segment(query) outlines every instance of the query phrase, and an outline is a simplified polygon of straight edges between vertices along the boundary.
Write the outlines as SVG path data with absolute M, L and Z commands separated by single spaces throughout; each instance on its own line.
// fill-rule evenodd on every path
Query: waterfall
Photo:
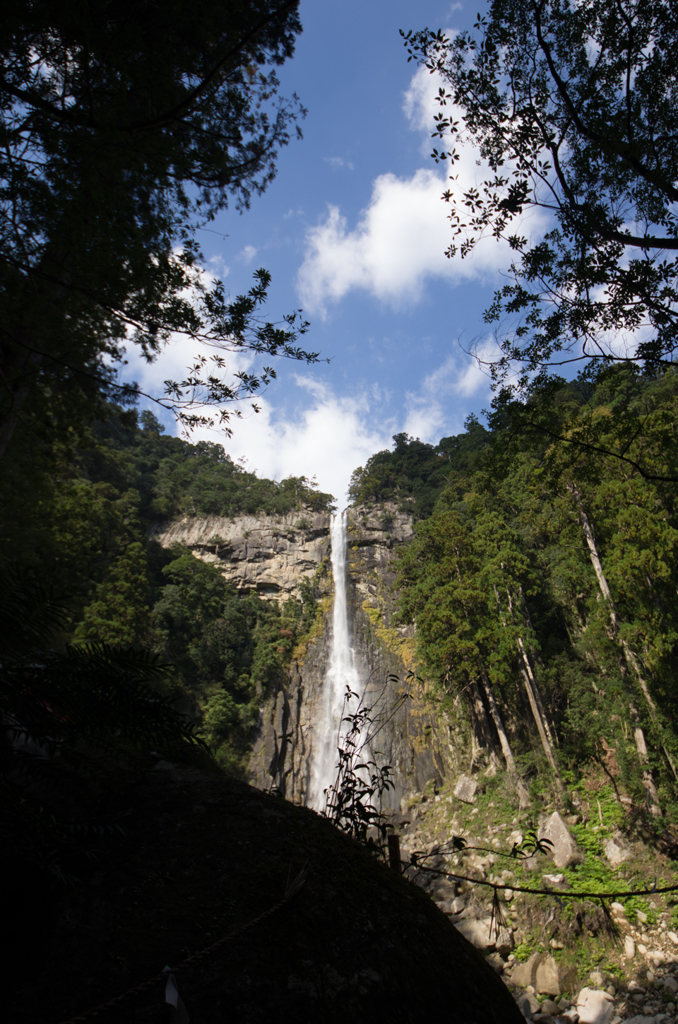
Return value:
M 331 530 L 331 555 L 334 583 L 333 628 L 329 662 L 326 669 L 324 690 L 317 720 L 314 724 L 315 739 L 311 772 L 309 805 L 320 811 L 325 805 L 325 790 L 334 782 L 338 757 L 337 750 L 342 730 L 342 712 L 344 708 L 344 697 L 347 685 L 355 693 L 362 695 L 363 687 L 354 663 L 353 651 L 350 645 L 346 590 L 346 513 L 338 513 L 332 517 Z

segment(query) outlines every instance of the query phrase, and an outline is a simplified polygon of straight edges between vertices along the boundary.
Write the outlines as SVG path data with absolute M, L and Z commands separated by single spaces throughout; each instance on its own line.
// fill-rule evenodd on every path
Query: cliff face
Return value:
M 281 517 L 267 515 L 220 518 L 187 519 L 155 530 L 154 536 L 165 548 L 176 542 L 190 548 L 196 557 L 215 564 L 231 584 L 239 589 L 255 589 L 263 597 L 277 601 L 299 596 L 302 581 L 320 580 L 320 603 L 315 630 L 295 651 L 285 680 L 276 684 L 266 696 L 250 762 L 251 782 L 262 790 L 277 790 L 295 802 L 306 803 L 318 721 L 332 639 L 332 572 L 318 573 L 330 554 L 330 516 L 301 512 Z M 378 763 L 393 766 L 395 789 L 389 796 L 390 803 L 398 809 L 402 799 L 422 790 L 430 780 L 440 781 L 445 772 L 446 738 L 437 734 L 435 721 L 425 707 L 421 685 L 413 676 L 413 629 L 395 626 L 393 617 L 397 596 L 392 590 L 395 577 L 394 558 L 399 548 L 413 537 L 412 520 L 393 505 L 353 508 L 348 511 L 348 611 L 355 659 L 361 678 L 367 681 L 365 702 L 372 710 L 373 730 L 378 729 L 371 751 Z
M 189 547 L 196 557 L 216 565 L 230 584 L 238 589 L 254 589 L 263 597 L 280 600 L 299 596 L 299 584 L 314 577 L 323 560 L 329 553 L 329 533 L 330 519 L 328 515 L 302 511 L 283 516 L 267 515 L 248 515 L 230 518 L 223 517 L 187 518 L 168 526 L 159 526 L 153 532 L 154 538 L 164 547 L 179 544 Z

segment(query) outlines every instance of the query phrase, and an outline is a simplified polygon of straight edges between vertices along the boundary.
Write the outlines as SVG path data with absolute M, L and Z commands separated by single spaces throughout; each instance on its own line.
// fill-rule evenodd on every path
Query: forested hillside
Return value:
M 262 479 L 233 463 L 221 445 L 208 442 L 193 443 L 166 435 L 152 414 L 109 405 L 106 417 L 70 434 L 16 435 L 8 456 L 0 464 L 0 559 L 30 571 L 60 599 L 66 599 L 69 615 L 62 629 L 62 643 L 92 641 L 146 648 L 168 667 L 156 686 L 176 699 L 198 724 L 201 737 L 235 770 L 246 753 L 259 708 L 258 694 L 276 680 L 297 640 L 315 617 L 315 601 L 266 602 L 254 594 L 240 594 L 228 586 L 218 570 L 177 545 L 168 552 L 148 537 L 152 525 L 187 516 L 259 514 L 285 514 L 302 508 L 316 511 L 326 509 L 332 499 L 300 476 L 278 482 Z
M 471 419 L 466 434 L 432 446 L 398 435 L 393 452 L 382 452 L 354 475 L 353 492 L 357 500 L 394 498 L 420 518 L 413 542 L 402 553 L 399 564 L 400 620 L 415 623 L 420 672 L 436 681 L 438 698 L 455 715 L 461 707 L 473 722 L 476 755 L 507 769 L 523 802 L 530 787 L 556 795 L 592 769 L 611 785 L 619 805 L 675 817 L 678 744 L 674 726 L 678 704 L 675 665 L 678 641 L 676 582 L 678 578 L 678 460 L 675 441 L 678 379 L 673 371 L 653 379 L 624 369 L 607 375 L 595 387 L 562 383 L 539 414 L 519 405 L 493 417 L 488 431 Z

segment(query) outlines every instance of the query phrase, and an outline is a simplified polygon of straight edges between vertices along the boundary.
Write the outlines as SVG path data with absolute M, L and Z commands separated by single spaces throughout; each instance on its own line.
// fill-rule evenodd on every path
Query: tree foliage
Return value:
M 676 410 L 676 381 L 672 370 L 650 382 L 626 367 L 619 367 L 595 387 L 563 386 L 551 408 L 551 426 L 561 437 L 571 436 L 595 419 L 602 445 L 617 444 L 613 403 L 643 407 L 643 432 L 629 438 L 627 460 L 556 442 L 542 431 L 512 433 L 510 419 L 489 431 L 485 453 L 441 492 L 432 515 L 415 524 L 415 537 L 399 558 L 400 619 L 415 624 L 420 670 L 437 683 L 439 699 L 451 710 L 461 705 L 475 727 L 476 743 L 491 761 L 499 740 L 508 771 L 513 760 L 536 777 L 576 776 L 589 764 L 612 781 L 619 798 L 631 796 L 637 808 L 675 812 L 678 753 L 675 729 L 678 696 L 673 669 L 678 647 L 678 627 L 673 598 L 678 567 L 678 520 L 672 449 L 664 443 Z M 655 477 L 637 471 L 640 458 Z
M 17 433 L 0 468 L 0 559 L 18 559 L 56 593 L 69 593 L 69 615 L 56 627 L 63 641 L 150 650 L 168 668 L 151 680 L 162 695 L 175 697 L 222 762 L 240 772 L 258 718 L 261 695 L 278 685 L 296 642 L 310 627 L 317 611 L 312 584 L 308 584 L 304 600 L 279 605 L 229 587 L 217 568 L 194 557 L 187 549 L 164 550 L 151 537 L 153 526 L 186 516 L 284 515 L 294 511 L 325 512 L 333 499 L 301 476 L 279 482 L 263 479 L 233 463 L 220 445 L 206 442 L 195 444 L 165 434 L 151 413 L 109 406 L 107 418 L 75 433 L 68 448 L 59 439 L 32 445 L 27 453 L 27 438 Z
M 504 323 L 501 335 L 502 357 L 493 366 L 500 402 L 516 395 L 538 395 L 555 368 L 578 364 L 585 377 L 612 363 L 637 364 L 653 374 L 674 363 L 678 322 L 676 281 L 678 240 L 676 213 L 678 166 L 678 35 L 675 8 L 668 2 L 537 0 L 492 0 L 487 17 L 479 17 L 475 35 L 463 31 L 453 38 L 429 30 L 405 36 L 410 56 L 441 77 L 436 133 L 445 147 L 432 152 L 436 161 L 459 161 L 459 144 L 471 140 L 489 166 L 489 176 L 474 188 L 458 188 L 453 174 L 444 198 L 452 204 L 450 219 L 463 256 L 467 256 L 485 233 L 507 239 L 516 257 L 511 267 L 512 282 L 498 292 L 485 320 Z M 513 223 L 533 207 L 547 212 L 553 223 L 542 239 L 523 238 Z M 456 239 L 447 254 L 458 251 Z
M 165 696 L 160 695 L 157 685 L 168 669 L 156 656 L 130 646 L 112 645 L 101 641 L 62 646 L 53 642 L 69 619 L 66 603 L 29 571 L 5 566 L 0 577 L 0 713 L 4 731 L 0 752 L 0 829 L 4 859 L 26 859 L 62 877 L 61 855 L 102 834 L 112 823 L 101 817 L 100 790 L 117 765 L 126 763 L 130 750 L 151 744 L 196 743 L 193 723 Z
M 232 202 L 242 210 L 274 177 L 276 156 L 305 112 L 296 97 L 279 99 L 275 67 L 291 56 L 300 27 L 296 0 L 157 4 L 128 0 L 23 4 L 9 0 L 0 14 L 0 115 L 4 142 L 0 173 L 0 233 L 3 336 L 0 385 L 0 445 L 3 450 L 19 419 L 46 402 L 59 409 L 56 393 L 68 388 L 83 397 L 87 411 L 98 395 L 116 393 L 115 366 L 130 341 L 150 360 L 173 333 L 180 332 L 208 347 L 195 360 L 184 381 L 167 383 L 166 402 L 188 426 L 201 421 L 200 406 L 229 402 L 254 393 L 275 374 L 270 369 L 229 375 L 223 352 L 249 350 L 259 354 L 315 360 L 294 343 L 306 327 L 295 312 L 278 325 L 261 320 L 259 311 L 267 293 L 269 274 L 258 270 L 251 291 L 231 301 L 220 281 L 205 284 L 195 230 Z

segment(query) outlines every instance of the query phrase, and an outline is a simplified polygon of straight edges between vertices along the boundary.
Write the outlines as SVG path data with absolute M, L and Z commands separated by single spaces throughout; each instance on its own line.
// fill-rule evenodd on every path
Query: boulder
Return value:
M 609 1024 L 614 1014 L 614 998 L 605 992 L 585 987 L 580 991 L 575 1008 L 579 1014 L 580 1024 Z
M 461 775 L 454 790 L 454 795 L 461 801 L 468 804 L 473 804 L 475 801 L 476 792 L 479 784 L 474 780 L 465 775 Z
M 516 1003 L 523 1016 L 529 1019 L 535 1013 L 539 1011 L 540 1005 L 537 999 L 530 993 L 523 993 L 516 999 Z
M 497 934 L 491 917 L 477 919 L 473 918 L 463 918 L 453 922 L 454 926 L 476 949 L 487 952 L 495 951 L 507 954 L 511 950 L 513 943 L 511 931 L 501 926 Z
M 632 851 L 630 846 L 621 833 L 617 833 L 605 843 L 604 848 L 605 856 L 612 868 L 616 868 L 632 856 Z
M 539 829 L 538 839 L 548 839 L 553 845 L 551 849 L 555 865 L 562 870 L 574 864 L 583 862 L 584 856 L 577 846 L 560 815 L 556 810 Z
M 541 953 L 534 953 L 527 962 L 515 968 L 511 977 L 512 984 L 525 988 L 530 984 L 537 993 L 555 996 L 559 996 L 564 991 L 573 987 L 574 979 L 570 977 L 569 972 L 565 973 L 558 965 L 552 956 Z

